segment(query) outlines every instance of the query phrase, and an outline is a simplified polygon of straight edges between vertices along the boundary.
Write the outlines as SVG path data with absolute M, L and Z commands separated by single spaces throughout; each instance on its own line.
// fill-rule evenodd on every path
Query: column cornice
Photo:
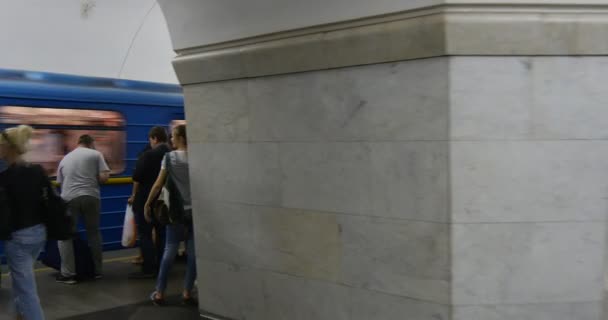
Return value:
M 526 1 L 515 4 L 497 1 L 482 4 L 477 1 L 452 0 L 445 4 L 379 16 L 293 30 L 195 48 L 180 50 L 173 64 L 181 84 L 187 84 L 274 75 L 378 63 L 454 55 L 608 55 L 608 4 L 591 1 L 576 4 L 562 3 L 543 4 Z

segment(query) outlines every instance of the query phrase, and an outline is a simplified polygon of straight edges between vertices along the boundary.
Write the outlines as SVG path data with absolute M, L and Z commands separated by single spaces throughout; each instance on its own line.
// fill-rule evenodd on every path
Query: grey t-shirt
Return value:
M 189 169 L 187 153 L 186 151 L 181 151 L 177 150 L 166 154 L 163 160 L 161 169 L 166 170 L 166 162 L 169 158 L 171 162 L 171 169 L 169 174 L 171 174 L 171 178 L 173 178 L 182 197 L 184 202 L 184 209 L 188 210 L 192 208 L 191 203 L 190 185 L 189 176 Z
M 61 196 L 66 202 L 80 196 L 92 196 L 100 199 L 98 175 L 102 172 L 110 171 L 102 154 L 96 150 L 83 147 L 78 147 L 64 157 L 59 165 L 57 173 L 57 180 L 61 185 Z

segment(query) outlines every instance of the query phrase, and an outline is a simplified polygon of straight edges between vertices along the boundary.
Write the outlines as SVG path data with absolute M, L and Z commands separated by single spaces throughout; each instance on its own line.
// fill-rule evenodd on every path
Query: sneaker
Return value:
M 143 257 L 139 256 L 140 257 L 137 257 L 131 260 L 131 263 L 135 265 L 142 265 L 143 263 Z
M 101 274 L 95 274 L 94 277 L 95 280 L 99 280 L 103 278 L 103 275 Z
M 61 275 L 63 274 L 58 274 L 56 278 L 56 282 L 61 283 L 72 285 L 76 284 L 77 282 L 76 278 L 73 276 L 68 277 Z

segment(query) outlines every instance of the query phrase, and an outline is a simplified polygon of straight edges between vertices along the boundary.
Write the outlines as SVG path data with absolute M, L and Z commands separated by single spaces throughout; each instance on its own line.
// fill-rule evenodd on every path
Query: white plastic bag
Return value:
M 127 205 L 125 213 L 123 228 L 121 244 L 125 247 L 131 247 L 135 246 L 137 238 L 137 229 L 133 211 L 131 205 Z
M 158 200 L 162 200 L 167 207 L 168 209 L 170 206 L 170 200 L 169 193 L 168 189 L 164 186 L 163 186 L 160 193 L 158 197 Z

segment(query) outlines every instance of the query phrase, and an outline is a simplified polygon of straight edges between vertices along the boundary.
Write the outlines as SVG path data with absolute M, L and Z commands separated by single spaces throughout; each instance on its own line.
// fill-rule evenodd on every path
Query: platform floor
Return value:
M 133 250 L 122 250 L 105 253 L 104 260 L 104 276 L 103 280 L 85 282 L 72 286 L 56 283 L 54 279 L 55 270 L 37 266 L 37 277 L 39 293 L 47 319 L 76 320 L 141 320 L 174 319 L 184 320 L 205 319 L 200 317 L 197 308 L 180 306 L 180 296 L 185 266 L 185 263 L 176 263 L 171 274 L 168 290 L 168 306 L 159 307 L 153 306 L 148 298 L 154 287 L 155 279 L 137 280 L 127 280 L 127 274 L 137 270 L 137 266 L 130 263 L 137 252 Z M 0 320 L 8 320 L 13 319 L 9 312 L 10 294 L 10 282 L 7 274 L 2 275 L 2 288 L 0 288 Z M 608 298 L 605 302 L 606 313 L 608 313 Z M 605 287 L 608 291 L 608 279 Z M 5 273 L 6 267 L 2 266 Z
M 155 279 L 129 280 L 127 274 L 137 270 L 138 266 L 132 265 L 131 260 L 138 253 L 134 250 L 120 250 L 104 254 L 104 278 L 97 281 L 84 282 L 71 286 L 55 282 L 54 275 L 57 271 L 37 265 L 36 271 L 39 294 L 45 314 L 46 319 L 93 320 L 102 319 L 123 320 L 121 319 L 134 320 L 178 319 L 182 320 L 201 319 L 197 308 L 182 306 L 180 302 L 180 295 L 185 267 L 184 263 L 176 263 L 172 271 L 168 288 L 168 306 L 159 307 L 153 306 L 148 297 L 154 289 Z M 10 292 L 10 277 L 3 273 L 2 280 L 2 288 L 0 288 L 0 320 L 8 320 L 13 318 L 9 311 L 11 299 Z M 2 270 L 6 273 L 6 265 Z

